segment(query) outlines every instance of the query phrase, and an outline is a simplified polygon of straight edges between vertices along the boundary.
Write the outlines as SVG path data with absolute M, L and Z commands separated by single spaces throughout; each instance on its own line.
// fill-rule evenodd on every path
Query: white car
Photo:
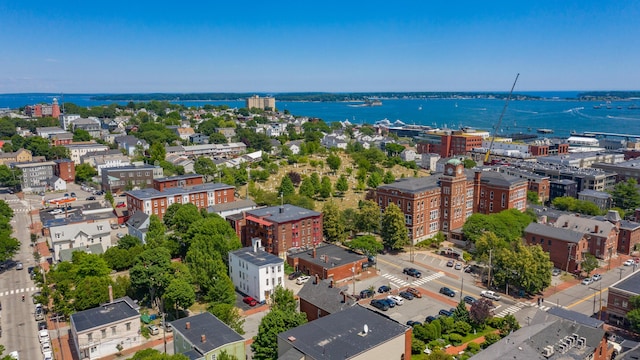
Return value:
M 43 352 L 43 360 L 53 360 L 53 356 L 51 351 L 45 351 L 47 352 Z
M 52 350 L 51 346 L 49 342 L 45 342 L 41 344 L 41 348 L 43 355 L 46 352 L 51 352 Z
M 402 297 L 394 295 L 390 295 L 386 297 L 397 305 L 400 306 L 404 304 L 404 300 Z
M 587 278 L 583 279 L 582 284 L 585 285 L 589 285 L 593 283 L 593 279 L 589 277 L 590 278 Z
M 63 210 L 61 209 L 55 209 L 49 212 L 51 215 L 55 215 L 63 213 Z
M 310 276 L 303 275 L 305 276 L 301 276 L 296 279 L 296 284 L 300 285 L 306 283 L 310 278 Z
M 39 339 L 40 343 L 50 342 L 49 334 L 47 330 L 40 330 L 39 333 Z
M 481 296 L 485 297 L 492 300 L 499 301 L 501 300 L 501 296 L 498 294 L 492 291 L 484 290 L 485 291 L 481 291 Z
M 633 266 L 635 263 L 633 259 L 628 259 L 630 260 L 626 260 L 623 264 L 625 266 Z

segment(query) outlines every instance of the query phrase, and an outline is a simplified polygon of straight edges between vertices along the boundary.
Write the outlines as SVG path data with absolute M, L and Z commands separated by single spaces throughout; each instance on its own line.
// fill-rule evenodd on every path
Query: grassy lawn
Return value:
M 483 330 L 475 334 L 471 333 L 463 337 L 462 342 L 463 344 L 468 342 L 472 340 L 496 331 L 497 330 L 491 327 L 487 326 L 485 326 L 487 327 Z

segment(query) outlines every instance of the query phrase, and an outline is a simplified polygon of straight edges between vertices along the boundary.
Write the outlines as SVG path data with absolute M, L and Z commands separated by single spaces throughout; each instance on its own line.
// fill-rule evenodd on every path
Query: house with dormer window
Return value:
M 101 250 L 103 252 L 112 246 L 110 221 L 104 220 L 87 223 L 76 223 L 50 227 L 49 232 L 51 239 L 51 243 L 54 253 L 53 257 L 57 261 L 62 261 L 61 252 L 76 249 L 79 251 L 84 251 L 91 246 L 96 245 L 100 245 L 100 249 L 94 246 L 92 252 Z

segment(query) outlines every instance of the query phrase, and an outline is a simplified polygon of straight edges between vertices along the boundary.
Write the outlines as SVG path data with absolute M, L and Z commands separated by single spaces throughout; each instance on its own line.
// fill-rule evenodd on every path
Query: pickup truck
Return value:
M 481 296 L 482 296 L 489 299 L 497 301 L 501 300 L 501 296 L 498 294 L 492 291 L 484 290 L 485 291 L 481 291 Z

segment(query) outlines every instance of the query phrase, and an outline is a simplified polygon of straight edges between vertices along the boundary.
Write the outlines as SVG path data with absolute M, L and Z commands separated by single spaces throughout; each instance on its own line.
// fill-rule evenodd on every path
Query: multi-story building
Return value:
M 23 192 L 37 192 L 46 191 L 48 180 L 54 176 L 54 170 L 56 163 L 52 161 L 45 161 L 47 162 L 24 163 L 13 163 L 11 166 L 22 171 L 21 187 Z
M 120 352 L 118 345 L 124 350 L 135 348 L 142 344 L 143 338 L 140 332 L 141 327 L 139 307 L 129 296 L 114 300 L 110 300 L 108 304 L 75 313 L 70 316 L 70 324 L 72 341 L 77 359 L 100 359 Z M 112 290 L 109 286 L 110 298 L 112 299 Z
M 45 117 L 45 116 L 57 118 L 60 114 L 60 109 L 57 98 L 54 98 L 52 104 L 41 104 L 31 105 L 25 106 L 24 113 L 25 111 L 25 115 L 32 117 Z
M 617 252 L 620 254 L 630 255 L 632 251 L 637 250 L 640 246 L 640 223 L 624 220 L 620 220 L 620 230 L 618 240 L 618 245 Z
M 417 151 L 419 154 L 426 153 L 436 153 L 445 158 L 458 155 L 467 155 L 475 148 L 481 148 L 483 139 L 488 133 L 469 132 L 461 130 L 453 131 L 435 132 L 423 134 L 418 138 Z
M 524 212 L 526 205 L 526 197 L 528 181 L 493 171 L 474 171 L 465 170 L 462 162 L 456 159 L 451 159 L 444 165 L 444 173 L 439 176 L 435 176 L 399 180 L 391 184 L 383 185 L 368 194 L 368 198 L 378 203 L 382 211 L 391 203 L 396 204 L 403 211 L 410 238 L 414 243 L 433 236 L 440 231 L 447 233 L 453 230 L 460 229 L 468 217 L 477 212 L 486 214 L 495 213 L 508 209 L 517 209 Z
M 625 181 L 631 178 L 633 178 L 640 182 L 640 158 L 635 158 L 630 160 L 614 164 L 608 163 L 594 163 L 592 166 L 593 168 L 600 169 L 604 171 L 611 172 L 616 174 L 617 181 Z
M 339 282 L 359 276 L 366 268 L 365 264 L 369 265 L 367 257 L 350 251 L 332 244 L 321 244 L 310 249 L 288 254 L 287 259 L 288 264 L 295 269 L 320 280 L 330 280 L 335 282 Z
M 0 165 L 8 165 L 12 163 L 24 163 L 32 161 L 32 151 L 24 149 L 20 149 L 15 152 L 4 153 L 0 153 Z
M 289 250 L 305 247 L 309 248 L 321 243 L 323 238 L 322 227 L 322 213 L 306 209 L 296 206 L 288 204 L 262 208 L 245 212 L 245 224 L 246 230 L 243 242 L 247 247 L 253 238 L 257 237 L 261 239 L 266 251 L 280 257 L 284 257 Z
M 73 142 L 73 135 L 74 134 L 65 132 L 66 133 L 61 133 L 53 135 L 51 137 L 52 144 L 55 146 L 62 146 L 70 144 Z
M 102 190 L 114 193 L 120 192 L 125 190 L 142 189 L 152 187 L 153 179 L 163 177 L 163 169 L 158 166 L 143 164 L 138 164 L 131 166 L 120 167 L 114 168 L 103 168 L 101 176 L 102 180 L 101 186 Z
M 87 153 L 109 151 L 109 146 L 97 143 L 85 143 L 79 144 L 72 143 L 63 146 L 68 149 L 70 154 L 71 159 L 77 165 L 81 164 L 81 157 L 87 154 Z
M 59 159 L 57 160 L 53 160 L 55 164 L 54 171 L 55 175 L 63 180 L 68 183 L 75 181 L 75 164 L 72 160 L 68 159 Z
M 251 97 L 246 99 L 246 108 L 248 109 L 255 108 L 263 110 L 268 110 L 275 111 L 276 107 L 275 102 L 275 98 L 271 97 L 259 97 L 257 94 Z
M 119 168 L 131 166 L 131 162 L 129 157 L 123 154 L 118 150 L 111 150 L 107 151 L 94 153 L 88 153 L 81 157 L 81 163 L 90 165 L 97 170 L 99 178 L 100 176 L 101 178 L 103 169 Z
M 528 184 L 528 191 L 535 192 L 538 196 L 539 200 L 543 203 L 549 200 L 550 194 L 550 178 L 547 176 L 539 175 L 526 170 L 518 169 L 507 166 L 499 166 L 494 168 L 497 171 L 512 176 L 520 178 L 527 180 Z
M 253 239 L 253 243 L 251 247 L 246 247 L 235 251 L 229 252 L 229 275 L 236 289 L 260 302 L 267 301 L 278 286 L 285 287 L 285 282 L 284 263 L 283 259 L 269 253 L 265 252 L 261 245 L 261 239 Z
M 542 157 L 537 160 L 540 163 L 551 165 L 561 165 L 580 168 L 590 168 L 595 163 L 616 164 L 624 162 L 624 154 L 620 153 L 610 153 L 594 151 L 595 152 L 582 152 L 566 154 L 561 156 L 554 156 Z
M 209 312 L 204 312 L 199 314 L 176 320 L 170 323 L 173 329 L 173 354 L 183 354 L 186 358 L 193 359 L 201 359 L 212 360 L 220 358 L 223 352 L 232 358 L 239 359 L 246 359 L 246 353 L 244 339 L 227 325 Z
M 61 128 L 65 130 L 65 131 L 71 129 L 71 123 L 76 120 L 81 118 L 82 117 L 78 114 L 60 114 L 59 116 L 60 124 Z
M 628 327 L 630 324 L 627 314 L 629 311 L 634 310 L 629 298 L 636 296 L 640 296 L 640 272 L 634 271 L 608 288 L 607 307 L 607 322 L 614 325 Z
M 51 139 L 53 135 L 61 134 L 65 134 L 69 133 L 64 129 L 59 127 L 37 127 L 36 130 L 36 134 L 41 137 L 47 139 Z
M 193 187 L 169 188 L 161 191 L 151 188 L 138 190 L 126 191 L 127 203 L 130 215 L 138 211 L 142 211 L 148 215 L 157 215 L 161 220 L 167 208 L 174 203 L 185 204 L 190 203 L 196 205 L 198 209 L 202 209 L 222 203 L 234 202 L 235 187 L 220 183 L 205 183 L 207 184 L 192 186 Z
M 613 200 L 611 194 L 603 191 L 598 191 L 586 189 L 578 193 L 578 199 L 580 200 L 587 201 L 591 202 L 595 204 L 602 210 L 606 210 L 610 209 L 613 205 Z
M 579 168 L 562 165 L 554 165 L 537 163 L 526 161 L 510 162 L 510 166 L 529 171 L 541 175 L 549 177 L 551 181 L 556 180 L 574 180 L 577 184 L 577 192 L 587 189 L 602 191 L 612 189 L 617 181 L 615 173 L 610 173 L 596 168 L 598 164 L 594 164 L 592 168 Z
M 558 197 L 570 197 L 577 198 L 578 189 L 578 185 L 576 181 L 571 180 L 567 179 L 560 179 L 556 180 L 550 180 L 550 193 L 549 200 L 552 201 Z
M 100 221 L 76 223 L 57 226 L 50 226 L 49 231 L 51 239 L 51 245 L 54 251 L 54 257 L 56 261 L 63 261 L 61 254 L 63 251 L 71 252 L 75 249 L 82 249 L 92 245 L 100 245 L 102 253 L 112 246 L 111 235 L 111 226 L 110 222 L 106 220 Z
M 75 120 L 71 123 L 73 132 L 79 129 L 87 131 L 91 137 L 96 138 L 100 138 L 102 132 L 100 120 L 94 117 L 89 118 L 80 118 Z
M 164 191 L 168 189 L 173 188 L 187 187 L 204 184 L 204 180 L 202 175 L 196 174 L 186 174 L 184 175 L 180 175 L 160 178 L 154 179 L 153 184 L 153 188 L 159 191 Z

